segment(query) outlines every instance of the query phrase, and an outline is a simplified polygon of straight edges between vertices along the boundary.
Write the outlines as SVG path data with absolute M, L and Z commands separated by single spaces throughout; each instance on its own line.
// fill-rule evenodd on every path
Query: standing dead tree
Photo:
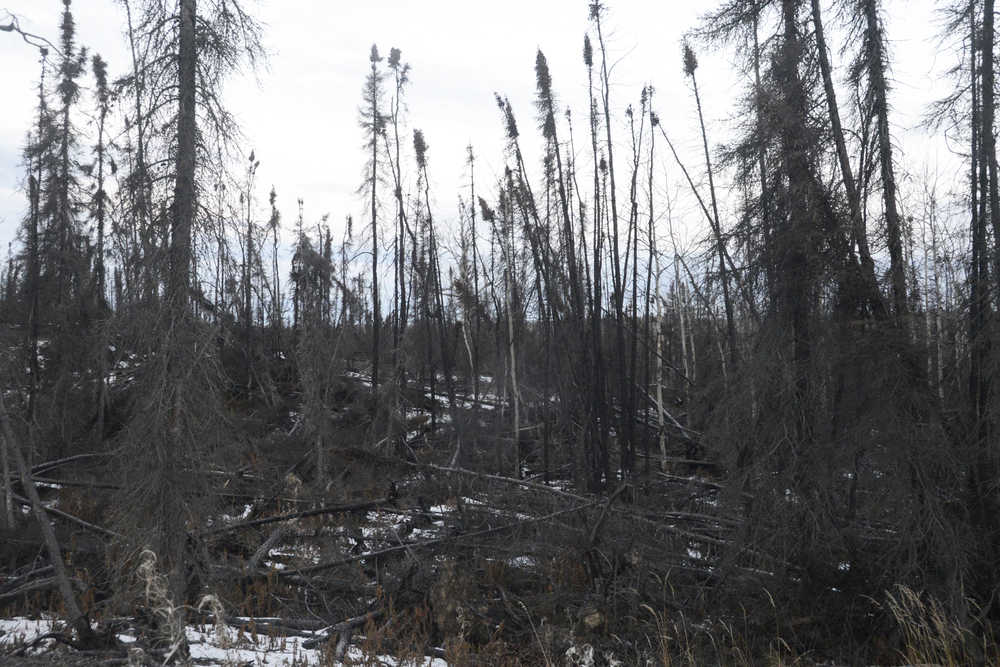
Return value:
M 132 407 L 131 418 L 121 435 L 125 457 L 121 462 L 126 481 L 120 501 L 119 520 L 129 538 L 128 553 L 137 554 L 145 547 L 153 549 L 168 572 L 169 594 L 182 616 L 196 557 L 188 532 L 205 520 L 205 495 L 194 474 L 222 441 L 224 418 L 218 400 L 212 336 L 194 314 L 191 302 L 194 236 L 198 227 L 201 178 L 213 158 L 203 137 L 236 137 L 235 124 L 218 97 L 221 80 L 248 60 L 252 66 L 262 54 L 257 22 L 237 3 L 225 0 L 180 0 L 174 8 L 155 0 L 144 0 L 134 34 L 136 59 L 130 85 L 137 86 L 136 99 L 155 100 L 136 107 L 150 110 L 144 114 L 145 125 L 167 128 L 157 149 L 172 157 L 169 189 L 152 191 L 169 215 L 169 264 L 165 277 L 165 306 L 149 318 L 140 339 L 149 360 L 138 378 L 144 389 Z

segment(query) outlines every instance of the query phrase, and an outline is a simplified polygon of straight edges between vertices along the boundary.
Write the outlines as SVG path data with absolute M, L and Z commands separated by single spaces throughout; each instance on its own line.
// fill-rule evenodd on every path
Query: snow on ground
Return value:
M 218 633 L 213 630 L 205 631 L 199 628 L 187 627 L 186 632 L 192 659 L 212 661 L 219 665 L 241 665 L 248 664 L 262 667 L 318 664 L 320 657 L 318 650 L 309 650 L 301 648 L 302 638 L 294 637 L 282 638 L 238 636 L 230 629 L 223 629 L 222 633 Z
M 528 569 L 538 567 L 538 562 L 534 557 L 522 555 L 508 559 L 506 563 L 512 567 L 521 568 L 526 568 Z
M 301 646 L 306 637 L 273 637 L 248 635 L 227 627 L 220 630 L 202 626 L 189 626 L 186 631 L 191 657 L 203 665 L 217 665 L 221 667 L 229 667 L 233 665 L 251 665 L 255 667 L 302 667 L 321 664 L 321 649 L 306 649 Z M 52 631 L 58 622 L 51 619 L 30 619 L 19 617 L 10 619 L 0 619 L 0 653 Z M 424 667 L 448 667 L 444 660 L 436 658 L 425 658 L 420 664 L 407 659 L 406 664 Z M 347 655 L 348 663 L 364 662 L 365 657 L 360 649 L 352 646 Z M 390 667 L 401 664 L 390 656 L 377 656 L 378 663 Z M 119 634 L 118 639 L 127 645 L 135 642 L 135 638 L 128 634 Z M 43 652 L 50 647 L 43 645 L 32 652 L 36 654 Z
M 345 371 L 344 376 L 357 380 L 361 384 L 365 386 L 370 387 L 372 383 L 371 382 L 370 376 L 356 371 Z
M 281 637 L 255 636 L 231 627 L 224 627 L 219 631 L 209 626 L 191 626 L 185 629 L 192 657 L 201 664 L 224 665 L 251 665 L 255 667 L 298 667 L 320 664 L 322 657 L 320 649 L 304 649 L 301 644 L 309 637 Z M 511 520 L 525 520 L 533 517 L 513 510 L 490 507 L 483 499 L 469 495 L 428 506 L 423 514 L 429 522 L 424 526 L 414 526 L 412 522 L 400 521 L 393 512 L 367 511 L 356 532 L 365 539 L 392 546 L 401 543 L 400 533 L 406 528 L 408 540 L 418 542 L 440 537 L 448 519 L 457 513 L 459 501 L 466 508 Z M 59 623 L 53 619 L 12 618 L 0 621 L 0 655 L 11 648 L 31 641 L 39 636 L 52 631 Z M 270 549 L 266 561 L 267 566 L 276 570 L 285 569 L 295 563 L 320 562 L 321 550 L 316 544 L 296 543 Z M 517 568 L 530 568 L 539 566 L 537 560 L 528 554 L 505 559 L 508 565 Z M 253 506 L 245 505 L 222 518 L 226 522 L 246 520 Z M 447 663 L 442 659 L 426 658 L 418 664 L 408 659 L 405 664 L 433 667 L 444 667 Z M 367 663 L 360 649 L 352 646 L 346 658 L 347 662 Z M 390 656 L 377 656 L 378 664 L 393 666 L 401 663 Z M 135 642 L 135 636 L 126 632 L 117 636 L 126 647 Z M 45 653 L 55 643 L 51 640 L 41 644 L 33 653 Z M 349 531 L 341 525 L 334 533 L 337 538 L 347 537 Z
M 15 645 L 23 643 L 43 634 L 50 633 L 57 622 L 53 619 L 29 619 L 21 617 L 16 617 L 9 619 L 0 619 L 0 652 Z

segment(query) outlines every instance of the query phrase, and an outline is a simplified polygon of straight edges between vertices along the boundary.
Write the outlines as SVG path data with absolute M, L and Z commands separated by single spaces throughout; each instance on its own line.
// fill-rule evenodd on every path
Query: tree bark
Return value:
M 167 562 L 171 596 L 182 617 L 186 583 L 186 532 L 181 491 L 176 485 L 178 472 L 172 454 L 183 450 L 185 434 L 182 426 L 184 385 L 187 374 L 184 369 L 191 361 L 188 357 L 192 352 L 186 343 L 191 333 L 189 319 L 189 300 L 192 233 L 196 193 L 195 187 L 197 119 L 196 114 L 197 66 L 196 21 L 197 11 L 196 0 L 180 0 L 178 56 L 178 106 L 176 164 L 168 282 L 170 332 L 167 342 L 167 380 L 171 386 L 167 437 L 173 453 L 157 448 L 158 465 L 162 466 L 165 473 L 159 481 L 164 502 L 160 508 L 157 552 Z
M 178 91 L 179 99 L 177 129 L 176 170 L 172 220 L 168 293 L 174 314 L 182 313 L 187 310 L 190 276 L 192 227 L 195 207 L 196 125 L 196 87 L 197 47 L 195 41 L 196 0 L 180 0 L 180 22 L 178 60 Z

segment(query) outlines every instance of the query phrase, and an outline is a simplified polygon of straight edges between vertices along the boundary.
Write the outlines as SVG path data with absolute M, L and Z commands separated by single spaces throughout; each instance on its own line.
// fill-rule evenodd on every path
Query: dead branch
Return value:
M 236 523 L 199 532 L 199 536 L 211 536 L 243 529 L 306 517 L 369 510 L 391 502 L 390 498 L 386 497 L 370 501 L 323 507 Z
M 355 629 L 366 626 L 368 622 L 377 620 L 382 614 L 381 610 L 375 610 L 337 623 L 321 630 L 322 636 L 312 638 L 302 643 L 302 647 L 308 649 L 315 648 L 328 641 L 335 636 L 339 638 L 336 652 L 341 653 L 341 643 L 345 651 L 350 642 L 350 635 Z M 343 658 L 343 653 L 335 659 L 339 660 Z
M 567 509 L 561 510 L 539 517 L 535 517 L 495 527 L 467 533 L 447 536 L 418 542 L 408 543 L 358 555 L 300 568 L 284 570 L 274 573 L 279 577 L 307 574 L 311 574 L 349 564 L 405 550 L 425 548 L 466 538 L 472 538 L 490 535 L 549 520 L 559 516 L 573 513 L 599 505 L 603 501 L 594 501 Z
M 247 564 L 247 571 L 252 572 L 257 569 L 261 560 L 268 555 L 276 543 L 283 538 L 290 528 L 288 525 L 280 525 L 274 529 L 267 539 L 256 549 Z
M 411 466 L 436 470 L 441 472 L 462 474 L 482 479 L 487 479 L 541 491 L 579 502 L 586 501 L 586 497 L 575 494 L 543 484 L 535 483 L 503 476 L 478 472 L 460 468 L 451 468 L 430 464 L 422 464 L 410 463 Z M 664 524 L 648 518 L 632 510 L 619 507 L 610 509 L 617 513 L 629 516 L 637 520 L 654 526 L 659 529 L 664 529 L 690 539 L 705 539 L 720 544 L 727 544 L 724 542 L 713 538 L 682 530 L 670 524 Z
M 14 589 L 4 593 L 0 594 L 0 603 L 15 599 L 33 592 L 55 589 L 59 587 L 59 579 L 55 576 L 47 576 L 27 582 Z M 87 590 L 86 584 L 78 578 L 72 577 L 69 581 L 81 593 Z
M 62 479 L 33 476 L 33 481 L 37 484 L 42 484 L 56 486 L 84 488 L 88 488 L 100 490 L 118 490 L 122 487 L 118 485 L 98 482 L 94 482 L 79 480 L 66 480 Z
M 42 567 L 31 570 L 23 574 L 10 577 L 0 588 L 0 593 L 6 593 L 13 589 L 18 587 L 31 580 L 41 577 L 50 575 L 53 571 L 53 568 L 50 564 Z
M 599 532 L 608 514 L 609 509 L 616 498 L 622 494 L 628 485 L 623 484 L 608 498 L 597 521 L 594 525 L 589 535 L 588 544 L 591 549 L 596 543 Z
M 107 458 L 113 455 L 110 453 L 105 453 L 97 452 L 95 453 L 84 453 L 40 463 L 32 467 L 31 471 L 32 475 L 39 475 L 70 463 L 96 458 Z
M 43 37 L 23 30 L 20 26 L 18 17 L 8 12 L 8 23 L 0 26 L 0 31 L 7 32 L 16 32 L 21 36 L 24 42 L 38 49 L 44 58 L 50 49 L 57 54 L 62 55 L 61 51 L 47 39 Z
M 87 530 L 101 535 L 108 538 L 122 538 L 121 534 L 114 531 L 86 521 L 80 518 L 56 508 L 49 507 L 45 507 L 44 511 L 51 516 L 65 520 Z M 13 494 L 13 499 L 19 503 L 26 506 L 31 506 L 33 501 L 23 497 L 17 494 Z

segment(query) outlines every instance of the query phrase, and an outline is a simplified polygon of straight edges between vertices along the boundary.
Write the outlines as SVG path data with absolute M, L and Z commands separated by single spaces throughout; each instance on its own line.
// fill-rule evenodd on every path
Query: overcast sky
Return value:
M 232 76 L 224 94 L 244 130 L 244 151 L 254 149 L 260 162 L 258 201 L 263 217 L 269 188 L 275 186 L 287 230 L 295 218 L 296 198 L 303 197 L 309 223 L 328 212 L 337 230 L 347 213 L 364 222 L 364 202 L 357 193 L 365 158 L 357 116 L 372 42 L 384 53 L 397 46 L 412 69 L 409 92 L 407 144 L 413 127 L 422 129 L 427 138 L 435 204 L 441 220 L 455 217 L 458 195 L 466 187 L 465 146 L 472 142 L 478 156 L 477 183 L 485 187 L 503 171 L 503 133 L 493 93 L 510 96 L 523 136 L 530 137 L 526 158 L 536 177 L 540 171 L 533 109 L 535 52 L 540 47 L 547 55 L 557 96 L 573 109 L 578 148 L 586 141 L 586 74 L 581 57 L 583 36 L 589 29 L 586 0 L 434 0 L 421 2 L 402 0 L 243 0 L 264 26 L 264 44 L 271 58 L 258 73 Z M 700 147 L 693 101 L 681 71 L 680 49 L 683 37 L 716 0 L 608 0 L 607 37 L 614 62 L 612 99 L 623 127 L 625 104 L 637 103 L 641 86 L 650 81 L 656 88 L 656 106 L 667 131 L 699 174 Z M 895 82 L 893 122 L 904 167 L 918 171 L 923 161 L 940 159 L 940 144 L 913 130 L 925 105 L 948 86 L 935 77 L 953 63 L 954 54 L 936 52 L 937 23 L 930 0 L 887 0 Z M 4 85 L 0 116 L 0 243 L 7 244 L 26 210 L 21 152 L 33 113 L 38 72 L 37 52 L 12 34 L 0 33 L 0 81 Z M 115 0 L 74 0 L 79 43 L 104 56 L 113 78 L 127 72 L 123 9 Z M 731 52 L 705 53 L 700 49 L 699 83 L 713 142 L 723 141 L 726 123 L 735 113 L 742 82 L 730 63 Z M 24 29 L 57 40 L 62 0 L 0 0 L 0 8 L 18 16 Z M 664 157 L 660 172 L 676 186 L 673 165 Z

